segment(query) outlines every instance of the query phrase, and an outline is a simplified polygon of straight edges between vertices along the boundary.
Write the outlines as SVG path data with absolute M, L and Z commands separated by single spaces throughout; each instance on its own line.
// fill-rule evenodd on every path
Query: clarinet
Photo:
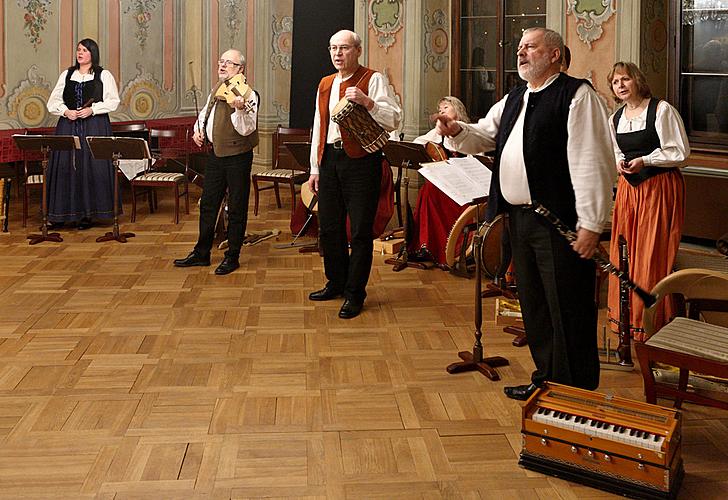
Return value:
M 648 292 L 640 287 L 630 279 L 627 273 L 621 270 L 610 261 L 602 252 L 598 245 L 596 251 L 592 258 L 602 269 L 617 277 L 622 285 L 628 289 L 633 290 L 638 297 L 642 300 L 646 307 L 651 307 L 657 300 L 656 296 Z M 577 237 L 576 232 L 572 230 L 556 216 L 540 203 L 533 201 L 533 207 L 534 211 L 548 220 L 556 229 L 556 230 L 570 242 L 576 241 Z

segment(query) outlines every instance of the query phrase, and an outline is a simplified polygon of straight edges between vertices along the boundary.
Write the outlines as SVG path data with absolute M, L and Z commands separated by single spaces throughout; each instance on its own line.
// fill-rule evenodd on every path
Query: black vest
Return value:
M 103 102 L 103 84 L 101 80 L 101 73 L 103 69 L 99 67 L 93 72 L 94 79 L 83 83 L 72 81 L 71 77 L 76 69 L 75 67 L 70 67 L 67 72 L 63 94 L 63 102 L 68 108 L 73 110 L 90 105 L 90 102 Z M 81 103 L 77 102 L 76 89 L 76 85 L 83 85 L 82 90 L 82 96 Z
M 649 155 L 653 151 L 661 147 L 660 140 L 655 127 L 657 106 L 660 100 L 655 98 L 651 98 L 648 107 L 646 119 L 646 129 L 638 131 L 623 133 L 616 133 L 616 140 L 619 147 L 625 157 L 625 161 L 629 162 L 633 159 Z M 644 181 L 659 174 L 669 172 L 677 167 L 669 168 L 645 166 L 636 174 L 623 174 L 624 178 L 633 186 L 637 186 Z M 615 131 L 617 130 L 618 124 L 624 110 L 624 105 L 614 114 L 613 119 Z
M 531 198 L 541 203 L 567 224 L 574 227 L 577 219 L 574 190 L 571 182 L 567 154 L 569 106 L 578 88 L 585 83 L 590 84 L 587 80 L 577 79 L 561 73 L 548 87 L 541 91 L 529 94 L 523 129 L 523 153 Z M 496 142 L 495 159 L 486 218 L 490 220 L 507 209 L 508 205 L 501 193 L 499 170 L 501 153 L 520 113 L 526 86 L 522 85 L 512 90 L 507 97 Z

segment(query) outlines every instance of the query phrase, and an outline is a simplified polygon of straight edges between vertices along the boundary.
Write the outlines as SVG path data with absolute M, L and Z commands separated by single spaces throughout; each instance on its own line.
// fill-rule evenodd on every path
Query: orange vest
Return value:
M 319 165 L 321 164 L 330 121 L 329 110 L 329 103 L 332 85 L 337 74 L 333 74 L 323 78 L 320 83 L 318 88 L 319 98 L 318 103 L 320 118 L 320 132 L 318 150 L 317 152 Z M 356 86 L 362 90 L 368 96 L 368 87 L 369 81 L 374 71 L 363 66 L 359 66 L 352 76 L 341 83 L 339 93 L 339 99 L 343 98 L 345 93 L 346 89 L 352 86 Z M 345 152 L 351 158 L 361 158 L 368 154 L 356 140 L 346 131 L 344 127 L 340 127 L 340 131 Z

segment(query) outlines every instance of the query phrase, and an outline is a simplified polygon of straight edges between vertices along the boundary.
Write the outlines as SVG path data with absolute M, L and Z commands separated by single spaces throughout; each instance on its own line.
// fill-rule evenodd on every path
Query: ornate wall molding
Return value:
M 425 64 L 424 71 L 427 72 L 431 68 L 436 72 L 441 72 L 447 68 L 449 39 L 448 30 L 448 19 L 446 13 L 440 9 L 436 9 L 431 15 L 427 9 L 424 15 L 425 37 Z
M 274 70 L 277 64 L 285 71 L 290 71 L 291 67 L 292 47 L 292 40 L 293 18 L 290 16 L 283 16 L 279 21 L 274 15 L 272 25 L 272 46 L 271 63 Z
M 46 125 L 51 119 L 51 115 L 47 111 L 46 104 L 52 90 L 51 84 L 44 79 L 39 73 L 39 68 L 35 65 L 31 65 L 27 72 L 27 78 L 19 82 L 17 86 L 9 93 L 7 101 L 8 117 L 16 120 L 18 125 L 22 127 L 37 127 Z
M 572 14 L 576 17 L 576 30 L 580 40 L 583 41 L 591 50 L 591 44 L 600 38 L 603 33 L 602 24 L 606 22 L 610 17 L 616 13 L 615 0 L 567 0 L 567 15 Z
M 370 0 L 368 10 L 369 25 L 375 33 L 378 45 L 386 51 L 394 44 L 396 40 L 395 35 L 403 26 L 404 11 L 403 0 Z
M 137 75 L 126 84 L 120 93 L 121 104 L 120 109 L 125 109 L 127 113 L 115 113 L 116 118 L 132 120 L 156 118 L 173 109 L 172 100 L 173 92 L 164 94 L 161 84 L 152 75 L 145 70 L 141 64 L 136 63 Z

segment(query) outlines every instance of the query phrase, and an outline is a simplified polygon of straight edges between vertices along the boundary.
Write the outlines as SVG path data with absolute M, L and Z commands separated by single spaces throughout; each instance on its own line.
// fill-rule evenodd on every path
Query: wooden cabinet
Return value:
M 516 62 L 516 52 L 522 33 L 528 27 L 546 27 L 546 0 L 452 0 L 453 15 L 452 92 L 463 100 L 470 115 L 473 120 L 483 117 L 494 103 L 521 81 L 518 76 Z

